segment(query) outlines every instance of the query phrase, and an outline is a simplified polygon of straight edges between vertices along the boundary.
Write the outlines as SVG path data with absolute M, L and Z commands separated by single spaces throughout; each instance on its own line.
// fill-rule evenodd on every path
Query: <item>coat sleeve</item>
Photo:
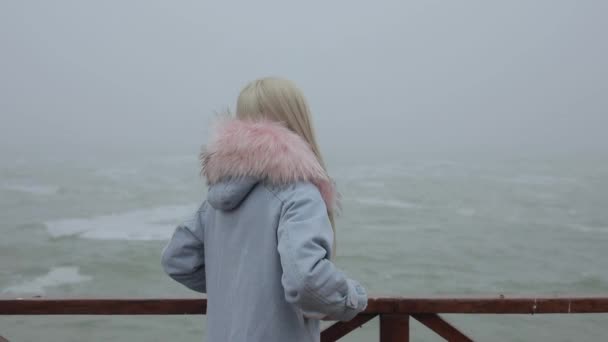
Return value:
M 206 286 L 203 232 L 204 226 L 201 220 L 202 213 L 205 207 L 206 203 L 204 203 L 194 216 L 189 220 L 185 221 L 176 228 L 172 237 L 163 250 L 162 254 L 161 263 L 164 270 L 172 279 L 195 291 L 205 293 Z
M 284 201 L 277 233 L 278 239 L 278 251 L 280 256 L 283 273 L 281 279 L 287 301 L 302 310 L 304 316 L 312 318 L 348 321 L 367 307 L 367 295 L 365 289 L 356 281 L 349 278 L 329 260 L 333 238 L 333 232 L 327 214 L 326 207 L 317 188 L 310 184 L 298 186 L 292 197 Z

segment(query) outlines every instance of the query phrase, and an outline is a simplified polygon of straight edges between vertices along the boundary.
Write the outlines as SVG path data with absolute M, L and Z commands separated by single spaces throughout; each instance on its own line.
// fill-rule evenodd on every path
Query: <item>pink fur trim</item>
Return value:
M 286 184 L 298 181 L 308 181 L 316 185 L 324 200 L 329 211 L 336 211 L 338 202 L 334 184 L 318 161 L 307 143 L 298 135 L 279 123 L 268 121 L 248 121 L 233 119 L 225 119 L 218 122 L 208 145 L 201 153 L 202 174 L 206 177 L 209 184 L 213 184 L 230 177 L 254 177 L 267 180 L 275 184 Z

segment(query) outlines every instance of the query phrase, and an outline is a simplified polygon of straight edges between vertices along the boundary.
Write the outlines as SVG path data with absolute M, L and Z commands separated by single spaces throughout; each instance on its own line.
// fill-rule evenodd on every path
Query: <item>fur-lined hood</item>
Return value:
M 234 119 L 223 119 L 217 122 L 207 146 L 203 148 L 200 157 L 202 169 L 201 173 L 205 176 L 209 186 L 230 178 L 251 177 L 279 185 L 293 183 L 299 181 L 307 181 L 313 183 L 319 190 L 330 212 L 335 212 L 338 207 L 338 198 L 334 183 L 320 164 L 308 144 L 298 135 L 279 123 L 268 121 L 250 121 Z

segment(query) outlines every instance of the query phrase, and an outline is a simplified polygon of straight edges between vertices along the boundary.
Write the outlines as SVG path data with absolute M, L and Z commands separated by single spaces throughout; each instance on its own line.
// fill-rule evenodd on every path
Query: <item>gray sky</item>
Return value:
M 66 153 L 80 149 L 164 149 L 186 154 L 196 150 L 204 139 L 212 113 L 233 106 L 239 90 L 250 79 L 270 75 L 291 78 L 302 87 L 310 101 L 322 146 L 326 154 L 372 152 L 377 149 L 424 151 L 460 149 L 567 151 L 608 151 L 606 132 L 608 125 L 608 2 L 603 0 L 436 1 L 238 1 L 6 1 L 0 3 L 0 141 L 4 150 L 49 149 Z

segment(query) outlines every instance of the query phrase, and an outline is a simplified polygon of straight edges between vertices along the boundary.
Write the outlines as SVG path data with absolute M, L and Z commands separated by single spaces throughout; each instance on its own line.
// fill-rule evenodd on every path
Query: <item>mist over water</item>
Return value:
M 608 46 L 605 42 L 607 3 L 599 1 L 542 1 L 495 2 L 359 1 L 289 3 L 277 1 L 203 3 L 133 2 L 8 1 L 0 4 L 0 233 L 0 296 L 168 297 L 197 295 L 166 278 L 160 267 L 160 250 L 176 226 L 206 196 L 197 158 L 215 114 L 233 106 L 242 85 L 255 78 L 271 75 L 293 79 L 308 96 L 323 154 L 343 196 L 343 213 L 338 220 L 338 264 L 376 295 L 605 295 L 608 291 L 608 137 Z M 206 326 L 202 317 L 0 317 L 0 334 L 12 341 L 81 341 L 84 335 L 92 340 L 131 341 L 200 340 Z M 607 337 L 606 315 L 536 317 L 447 317 L 480 340 L 597 341 Z M 345 341 L 364 341 L 377 337 L 374 322 Z M 415 324 L 412 336 L 431 342 L 434 336 Z
M 233 106 L 241 86 L 255 78 L 270 75 L 287 77 L 299 84 L 309 98 L 324 151 L 335 156 L 361 149 L 368 153 L 381 149 L 416 152 L 484 150 L 490 152 L 603 152 L 608 145 L 605 135 L 608 82 L 608 48 L 603 35 L 607 25 L 603 17 L 608 5 L 600 1 L 556 1 L 483 3 L 476 0 L 456 3 L 384 1 L 373 4 L 365 1 L 289 4 L 278 1 L 169 4 L 161 1 L 118 3 L 43 2 L 3 2 L 0 15 L 0 38 L 2 42 L 0 124 L 0 139 L 5 150 L 39 150 L 69 155 L 75 152 L 130 149 L 135 151 L 168 150 L 177 154 L 201 145 L 214 112 Z

